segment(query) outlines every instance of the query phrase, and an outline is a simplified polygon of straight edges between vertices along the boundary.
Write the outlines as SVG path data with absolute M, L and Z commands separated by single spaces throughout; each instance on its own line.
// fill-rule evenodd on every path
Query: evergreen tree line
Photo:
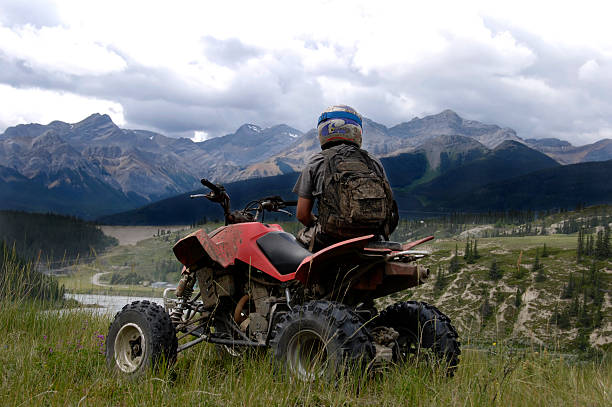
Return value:
M 493 228 L 479 231 L 480 236 L 485 237 L 528 236 L 547 234 L 547 228 L 553 223 L 557 223 L 556 233 L 567 234 L 575 233 L 582 229 L 592 232 L 599 226 L 603 226 L 612 222 L 612 207 L 605 205 L 595 207 L 585 208 L 577 208 L 585 212 L 572 213 L 565 210 L 531 211 L 518 211 L 475 213 L 454 213 L 423 219 L 401 218 L 397 228 L 392 237 L 393 240 L 403 241 L 433 234 L 438 234 L 456 235 L 480 225 L 493 225 Z M 569 217 L 565 219 L 554 220 L 561 217 Z
M 557 232 L 561 234 L 573 234 L 581 231 L 584 233 L 594 233 L 594 230 L 598 227 L 610 225 L 608 224 L 612 222 L 612 216 L 608 215 L 601 216 L 595 216 L 581 217 L 573 216 L 566 220 L 560 222 Z
M 596 234 L 588 234 L 581 228 L 578 233 L 577 249 L 576 251 L 577 261 L 580 262 L 587 258 L 603 260 L 612 258 L 612 252 L 610 231 L 610 227 L 606 225 L 603 230 L 599 230 Z
M 466 242 L 466 244 L 463 257 L 467 264 L 472 264 L 474 263 L 481 257 L 478 252 L 477 244 L 477 240 L 475 238 L 474 240 L 468 239 Z
M 44 263 L 87 257 L 118 243 L 116 239 L 105 235 L 98 226 L 75 217 L 53 214 L 28 213 L 19 211 L 0 211 L 0 240 L 10 247 L 14 247 L 18 254 L 27 260 L 39 260 Z
M 588 333 L 594 329 L 602 326 L 603 315 L 602 310 L 604 299 L 604 293 L 607 289 L 602 269 L 598 267 L 596 262 L 592 261 L 588 271 L 576 272 L 570 274 L 568 283 L 564 286 L 561 295 L 561 299 L 570 300 L 566 305 L 560 308 L 557 306 L 550 321 L 555 324 L 561 329 L 569 329 L 573 327 L 579 328 L 579 333 L 576 340 L 576 345 L 584 351 L 588 346 Z

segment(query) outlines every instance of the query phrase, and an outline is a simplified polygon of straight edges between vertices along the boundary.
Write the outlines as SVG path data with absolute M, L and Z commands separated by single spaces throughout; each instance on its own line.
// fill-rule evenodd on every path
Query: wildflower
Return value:
M 47 340 L 47 336 L 45 334 L 43 337 L 43 340 Z
M 53 348 L 49 348 L 49 353 L 52 354 L 53 352 Z
M 496 346 L 496 342 L 493 342 L 492 345 L 495 346 Z

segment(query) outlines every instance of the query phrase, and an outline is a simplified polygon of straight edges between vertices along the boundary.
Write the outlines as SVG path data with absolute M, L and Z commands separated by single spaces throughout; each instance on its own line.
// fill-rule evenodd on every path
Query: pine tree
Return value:
M 602 246 L 602 252 L 603 258 L 607 258 L 612 257 L 612 251 L 610 239 L 611 238 L 610 233 L 610 227 L 607 225 L 605 225 Z
M 537 282 L 542 282 L 546 280 L 546 276 L 545 276 L 543 267 L 540 267 L 538 270 L 536 275 L 534 279 L 536 283 Z
M 459 272 L 460 268 L 458 254 L 458 248 L 456 244 L 455 252 L 454 256 L 451 258 L 449 266 L 449 273 L 452 274 Z
M 481 257 L 478 252 L 477 245 L 477 240 L 474 240 L 473 250 L 472 251 L 472 255 L 473 259 L 477 260 L 478 259 Z
M 516 308 L 519 308 L 521 306 L 522 302 L 522 294 L 523 294 L 519 287 L 517 287 L 514 304 Z
M 464 252 L 464 257 L 463 255 L 464 260 L 468 260 L 470 258 L 471 254 L 471 248 L 469 238 L 467 242 L 466 240 L 466 244 Z
M 596 328 L 600 328 L 602 324 L 603 317 L 601 307 L 600 307 L 595 311 L 595 315 L 593 317 L 593 327 Z
M 436 280 L 434 284 L 434 292 L 438 294 L 442 292 L 446 285 L 446 277 L 444 273 L 444 269 L 439 267 L 438 270 L 436 277 Z
M 493 261 L 490 267 L 489 274 L 489 278 L 492 280 L 497 280 L 501 279 L 503 273 L 502 272 L 498 266 L 496 260 L 493 260 Z
M 582 329 L 581 329 L 575 340 L 575 345 L 578 349 L 582 351 L 586 351 L 590 346 L 589 340 L 588 337 L 586 330 Z
M 488 319 L 493 313 L 493 308 L 489 302 L 488 296 L 486 296 L 480 310 L 481 316 L 483 320 Z
M 604 235 L 603 231 L 599 230 L 597 234 L 595 246 L 594 256 L 600 259 L 603 259 L 607 257 L 605 252 L 604 245 L 604 238 L 603 240 Z
M 580 310 L 578 298 L 577 296 L 574 296 L 574 299 L 571 304 L 568 311 L 569 316 L 573 317 L 577 316 Z
M 557 325 L 560 329 L 566 329 L 570 327 L 570 317 L 568 309 L 566 307 L 566 309 L 561 312 L 562 313 L 557 313 L 556 317 L 556 321 Z
M 578 317 L 578 321 L 580 325 L 587 328 L 590 327 L 592 320 L 588 312 L 587 299 L 587 293 L 586 289 L 584 290 L 583 291 L 583 295 L 582 306 L 579 311 Z
M 566 284 L 562 293 L 561 298 L 564 299 L 569 299 L 573 296 L 575 288 L 575 283 L 574 279 L 573 274 L 570 274 L 568 284 Z
M 578 234 L 577 253 L 577 262 L 581 261 L 584 254 L 584 233 L 582 229 L 580 229 Z
M 542 264 L 540 263 L 539 254 L 539 249 L 536 249 L 536 256 L 534 262 L 532 271 L 537 271 L 541 269 L 542 268 Z

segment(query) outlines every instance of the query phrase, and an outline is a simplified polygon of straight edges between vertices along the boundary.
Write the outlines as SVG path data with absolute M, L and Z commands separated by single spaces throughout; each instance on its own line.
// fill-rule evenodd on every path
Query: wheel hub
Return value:
M 118 368 L 125 373 L 132 373 L 136 371 L 144 361 L 144 356 L 146 349 L 146 342 L 145 337 L 140 327 L 133 323 L 128 323 L 121 327 L 115 339 L 114 350 L 114 357 Z
M 305 329 L 293 336 L 288 344 L 287 353 L 289 365 L 292 371 L 296 373 L 299 378 L 306 381 L 311 381 L 324 375 L 328 362 L 326 344 L 323 338 L 315 331 Z

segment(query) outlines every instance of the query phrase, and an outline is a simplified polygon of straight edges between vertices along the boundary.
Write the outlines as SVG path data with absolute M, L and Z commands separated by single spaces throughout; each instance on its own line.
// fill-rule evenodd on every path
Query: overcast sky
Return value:
M 612 136 L 612 7 L 605 2 L 483 1 L 301 1 L 168 1 L 0 0 L 0 131 L 20 123 L 61 121 L 76 122 L 94 112 L 107 113 L 121 127 L 149 129 L 168 135 L 201 139 L 230 133 L 247 121 L 264 127 L 284 123 L 303 131 L 313 128 L 322 109 L 338 103 L 351 104 L 365 116 L 389 126 L 451 108 L 465 118 L 512 128 L 523 138 L 559 137 L 578 145 Z

